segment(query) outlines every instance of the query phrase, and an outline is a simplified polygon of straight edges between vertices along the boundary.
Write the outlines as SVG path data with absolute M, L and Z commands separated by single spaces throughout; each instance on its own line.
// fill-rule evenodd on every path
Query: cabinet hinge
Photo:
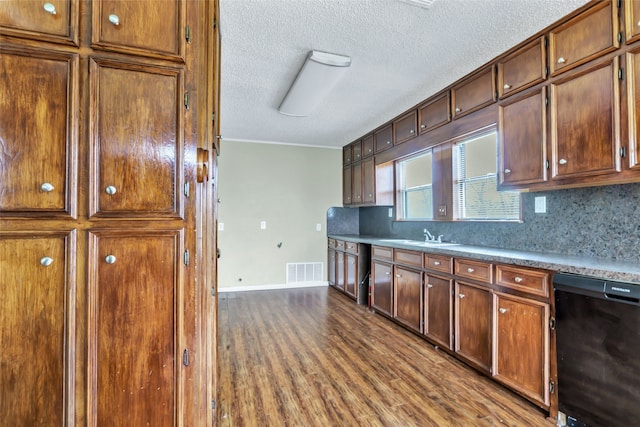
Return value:
M 184 106 L 187 111 L 189 110 L 190 106 L 190 102 L 189 97 L 190 99 L 189 93 L 187 90 L 184 94 Z
M 184 185 L 183 190 L 184 196 L 188 198 L 189 198 L 190 194 L 190 185 L 187 181 Z
M 498 99 L 498 91 L 496 90 L 494 94 L 495 95 L 495 99 Z
M 214 18 L 213 23 L 213 28 L 216 28 L 217 24 L 216 20 Z
M 549 98 L 547 97 L 545 97 L 545 106 L 548 106 L 549 102 Z
M 618 35 L 618 42 L 621 43 L 622 43 L 623 39 L 623 32 L 619 32 Z
M 186 26 L 185 29 L 185 39 L 188 44 L 192 43 L 191 42 L 190 26 Z
M 546 77 L 549 77 L 550 73 L 550 69 L 548 65 L 547 67 L 546 65 L 545 70 Z
M 544 47 L 548 47 L 548 37 L 546 36 L 544 36 Z M 547 68 L 548 70 L 548 67 Z
M 183 353 L 183 365 L 185 366 L 189 366 L 189 350 L 187 349 L 185 349 Z
M 183 258 L 183 262 L 185 266 L 188 266 L 190 261 L 190 254 L 188 249 L 184 251 Z
M 214 399 L 212 399 L 211 402 L 211 409 L 214 410 L 216 409 L 216 403 Z
M 549 381 L 549 390 L 550 394 L 554 394 L 555 392 L 555 382 L 553 381 Z
M 216 292 L 215 287 L 211 287 L 211 296 L 215 296 L 216 294 Z
M 624 80 L 624 69 L 622 68 L 621 67 L 618 71 L 618 79 L 620 80 Z
M 548 159 L 545 161 L 545 165 L 547 170 L 550 169 L 550 163 Z
M 620 154 L 621 158 L 625 158 L 626 156 L 626 146 L 625 148 L 624 146 L 620 148 Z
M 556 321 L 555 317 L 550 317 L 549 322 L 549 327 L 551 330 L 555 330 L 556 322 Z
M 619 10 L 622 6 L 622 0 L 617 0 L 617 7 Z
M 216 114 L 214 111 L 212 114 L 212 122 L 214 122 L 215 124 Z

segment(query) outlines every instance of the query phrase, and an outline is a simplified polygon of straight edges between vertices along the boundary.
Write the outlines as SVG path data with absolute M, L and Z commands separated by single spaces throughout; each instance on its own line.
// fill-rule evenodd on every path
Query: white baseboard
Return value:
M 297 288 L 320 287 L 327 287 L 329 282 L 323 281 L 310 281 L 306 282 L 300 282 L 284 284 L 262 285 L 242 286 L 238 286 L 226 287 L 222 286 L 217 289 L 219 293 L 252 291 L 290 289 Z

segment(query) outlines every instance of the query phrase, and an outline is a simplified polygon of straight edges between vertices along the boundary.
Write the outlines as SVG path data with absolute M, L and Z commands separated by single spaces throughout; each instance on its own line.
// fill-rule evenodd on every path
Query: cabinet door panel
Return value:
M 393 141 L 392 126 L 388 125 L 381 129 L 380 129 L 374 133 L 374 152 L 377 153 L 384 150 L 391 148 L 393 145 Z
M 373 282 L 371 300 L 372 308 L 389 316 L 393 316 L 393 292 L 392 269 L 392 265 L 377 262 L 373 262 Z
M 425 311 L 424 334 L 444 347 L 448 349 L 452 349 L 452 333 L 453 310 L 452 287 L 452 280 L 430 275 L 426 275 L 425 304 L 424 302 Z
M 351 144 L 352 146 L 352 156 L 353 162 L 357 162 L 361 160 L 362 158 L 362 143 L 363 142 L 359 141 Z
M 328 281 L 330 285 L 335 286 L 336 284 L 336 251 L 332 249 L 328 249 Z
M 544 37 L 540 37 L 539 39 L 525 46 L 502 60 L 498 62 L 498 90 L 500 98 L 508 96 L 541 82 L 546 78 L 545 65 L 546 51 L 545 46 Z
M 619 87 L 617 79 L 617 57 L 613 60 L 601 63 L 576 75 L 568 77 L 551 85 L 551 135 L 553 178 L 556 179 L 614 173 L 620 170 L 619 145 Z
M 351 194 L 353 203 L 358 205 L 362 203 L 363 200 L 362 195 L 362 168 L 361 163 L 357 163 L 352 165 L 351 169 L 352 173 L 352 192 Z
M 625 13 L 625 18 L 626 38 L 627 44 L 632 43 L 640 39 L 640 25 L 637 24 L 640 22 L 640 1 L 624 1 Z
M 394 317 L 402 323 L 419 332 L 422 332 L 422 314 L 423 310 L 422 281 L 422 273 L 420 272 L 395 266 L 394 291 Z
M 77 42 L 77 20 L 78 2 L 73 0 L 59 0 L 48 2 L 17 0 L 1 0 L 0 5 L 0 31 L 7 34 L 50 41 L 69 42 Z
M 477 110 L 495 101 L 495 88 L 494 67 L 489 67 L 483 71 L 467 79 L 451 89 L 453 108 L 453 119 L 458 118 Z
M 416 129 L 417 125 L 417 112 L 418 111 L 414 110 L 400 118 L 394 122 L 393 126 L 394 132 L 394 138 L 395 144 L 399 144 L 413 138 L 417 135 Z
M 336 252 L 336 287 L 344 292 L 345 289 L 345 252 Z
M 345 254 L 345 285 L 344 289 L 346 293 L 354 297 L 358 296 L 357 295 L 357 290 L 358 284 L 356 283 L 358 279 L 358 257 L 354 255 L 350 254 Z
M 65 411 L 71 419 L 69 409 L 74 397 L 73 392 L 75 332 L 71 326 L 75 324 L 74 279 L 72 273 L 76 268 L 68 262 L 74 243 L 73 234 L 51 233 L 42 235 L 30 234 L 0 236 L 0 283 L 4 286 L 0 296 L 0 345 L 2 352 L 0 367 L 0 412 L 4 421 L 17 426 L 48 425 L 65 425 Z
M 628 150 L 629 166 L 631 169 L 640 170 L 640 48 L 626 54 L 627 66 L 628 73 L 627 80 L 627 107 L 628 115 L 627 119 L 628 125 L 628 137 L 629 145 Z M 640 9 L 640 2 L 632 2 L 638 4 Z M 640 17 L 640 10 L 638 16 Z
M 430 130 L 436 128 L 449 122 L 451 117 L 451 108 L 449 92 L 448 91 L 429 101 L 425 104 L 419 107 L 419 132 L 421 134 Z
M 373 135 L 369 135 L 362 139 L 362 157 L 365 158 L 372 156 L 374 152 L 374 140 Z
M 349 166 L 343 169 L 343 205 L 347 206 L 352 204 L 352 168 Z
M 0 67 L 4 71 L 0 76 L 0 117 L 12 119 L 0 121 L 0 208 L 3 213 L 56 213 L 63 216 L 74 213 L 75 206 L 77 131 L 77 91 L 76 78 L 78 61 L 76 55 L 39 51 L 27 51 L 23 48 L 11 49 L 4 46 L 0 52 Z
M 548 304 L 503 294 L 495 294 L 495 322 L 494 365 L 493 374 L 499 379 L 534 400 L 542 404 L 549 404 L 548 387 L 549 370 L 548 353 L 549 340 L 547 323 L 549 316 L 549 308 Z
M 90 394 L 89 413 L 95 415 L 95 425 L 174 426 L 181 400 L 181 367 L 184 342 L 181 338 L 182 318 L 175 313 L 183 313 L 182 288 L 182 271 L 180 264 L 182 233 L 178 231 L 142 233 L 96 232 L 90 236 L 89 291 L 90 304 L 89 317 L 89 341 L 96 355 L 89 362 L 89 383 L 95 394 Z
M 374 204 L 376 201 L 376 197 L 375 166 L 373 157 L 363 161 L 362 164 L 362 179 L 363 203 L 368 204 Z
M 134 65 L 94 59 L 91 63 L 91 95 L 92 183 L 91 212 L 100 216 L 130 216 L 181 217 L 182 211 L 178 190 L 182 182 L 182 162 L 183 142 L 182 107 L 178 101 L 182 96 L 182 71 Z M 107 190 L 112 186 L 113 192 Z
M 499 106 L 500 163 L 499 175 L 500 185 L 516 185 L 536 183 L 546 181 L 546 121 L 545 88 L 535 91 L 512 100 Z
M 93 47 L 151 56 L 178 58 L 183 55 L 182 29 L 184 28 L 184 17 L 183 2 L 178 0 L 163 0 L 151 2 L 144 0 L 98 0 L 92 9 L 93 15 L 93 24 L 92 39 Z
M 455 315 L 455 351 L 475 365 L 486 371 L 490 371 L 491 361 L 491 315 L 492 299 L 491 294 L 488 290 L 477 287 L 456 282 Z

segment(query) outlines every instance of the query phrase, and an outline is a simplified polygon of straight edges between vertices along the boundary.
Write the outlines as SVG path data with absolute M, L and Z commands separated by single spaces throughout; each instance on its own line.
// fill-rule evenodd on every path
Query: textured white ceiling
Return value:
M 222 46 L 221 133 L 223 140 L 243 140 L 339 147 L 356 139 L 435 93 L 584 4 L 588 0 L 438 0 L 427 10 L 399 0 L 220 0 Z M 347 55 L 352 58 L 352 66 L 325 102 L 310 117 L 290 117 L 279 114 L 277 109 L 310 49 Z

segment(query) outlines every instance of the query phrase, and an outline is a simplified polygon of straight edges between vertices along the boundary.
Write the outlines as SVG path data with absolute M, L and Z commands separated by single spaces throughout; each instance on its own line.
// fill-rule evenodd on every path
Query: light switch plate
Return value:
M 538 196 L 534 198 L 535 202 L 535 206 L 534 211 L 536 213 L 546 213 L 546 196 Z
M 265 230 L 267 226 L 266 225 L 266 221 L 261 221 L 260 224 L 260 229 Z
M 320 223 L 316 224 L 316 231 L 321 231 L 322 228 Z
M 388 217 L 391 218 L 393 217 L 393 208 L 389 208 L 388 211 Z
M 219 222 L 218 225 L 218 231 L 224 231 L 224 224 L 223 222 Z

